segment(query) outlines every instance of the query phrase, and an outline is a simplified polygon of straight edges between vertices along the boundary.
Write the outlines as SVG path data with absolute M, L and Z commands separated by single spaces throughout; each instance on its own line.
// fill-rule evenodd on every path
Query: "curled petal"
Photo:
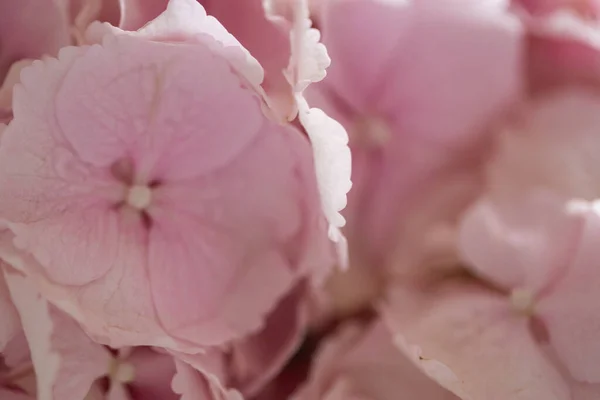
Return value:
M 236 38 L 225 29 L 217 19 L 207 14 L 203 6 L 197 0 L 170 0 L 165 12 L 137 32 L 141 35 L 158 39 L 184 39 L 193 36 L 201 39 L 204 34 L 219 42 L 220 46 L 212 46 L 212 49 L 217 51 L 231 62 L 234 68 L 245 77 L 253 87 L 258 88 L 264 79 L 264 72 L 260 64 L 239 42 Z
M 341 124 L 317 108 L 311 108 L 302 96 L 298 95 L 297 99 L 299 108 L 299 119 L 303 125 L 311 141 L 314 155 L 314 160 L 324 213 L 329 223 L 329 238 L 337 243 L 341 265 L 347 265 L 347 249 L 346 240 L 340 230 L 345 224 L 345 220 L 340 211 L 346 206 L 348 193 L 352 185 L 351 178 L 351 154 L 348 145 L 348 135 Z

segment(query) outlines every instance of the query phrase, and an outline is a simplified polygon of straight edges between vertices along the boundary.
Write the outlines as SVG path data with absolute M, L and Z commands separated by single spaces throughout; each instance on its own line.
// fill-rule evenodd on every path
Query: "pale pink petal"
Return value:
M 221 343 L 248 331 L 258 330 L 264 314 L 272 308 L 274 301 L 291 289 L 299 266 L 290 264 L 276 247 L 268 242 L 268 232 L 261 233 L 251 218 L 261 215 L 281 240 L 308 240 L 308 236 L 293 238 L 301 219 L 292 196 L 295 190 L 285 184 L 279 188 L 275 184 L 271 193 L 248 190 L 246 183 L 260 176 L 269 176 L 272 182 L 285 181 L 289 173 L 285 147 L 278 146 L 280 137 L 283 141 L 286 133 L 274 129 L 272 141 L 259 140 L 254 147 L 255 151 L 247 152 L 235 162 L 248 167 L 238 169 L 236 178 L 226 179 L 227 175 L 218 175 L 171 185 L 165 193 L 164 202 L 174 204 L 169 214 L 156 215 L 158 229 L 151 235 L 150 277 L 157 309 L 162 322 L 173 334 L 208 344 Z M 258 246 L 270 246 L 255 254 L 245 254 L 240 251 L 240 243 Z M 224 207 L 230 211 L 229 219 L 216 220 L 213 216 Z M 194 188 L 213 187 L 217 182 L 221 189 L 220 193 L 203 192 Z M 212 229 L 201 231 L 195 225 L 199 220 Z M 243 195 L 245 208 L 235 207 Z M 268 276 L 272 285 L 264 286 L 264 276 Z M 285 215 L 285 219 L 273 220 L 274 215 Z M 179 274 L 173 274 L 173 265 L 178 265 Z M 204 210 L 196 208 L 200 201 L 205 205 Z M 253 230 L 239 230 L 245 226 L 253 226 Z M 246 214 L 248 209 L 254 210 L 254 215 Z M 193 248 L 203 250 L 189 252 Z M 280 166 L 274 171 L 272 165 Z M 196 268 L 203 264 L 206 268 Z
M 292 87 L 285 76 L 284 71 L 289 64 L 290 56 L 290 45 L 289 32 L 291 28 L 289 21 L 269 14 L 265 12 L 266 2 L 262 0 L 249 0 L 245 1 L 233 0 L 200 0 L 206 9 L 207 13 L 219 20 L 231 34 L 237 38 L 246 49 L 259 61 L 265 72 L 265 78 L 261 85 L 267 94 L 269 105 L 282 120 L 296 113 L 296 108 Z
M 295 93 L 301 93 L 312 83 L 318 82 L 324 79 L 326 75 L 326 69 L 331 65 L 331 60 L 328 55 L 325 46 L 320 42 L 321 36 L 319 31 L 312 27 L 312 22 L 309 17 L 309 10 L 307 0 L 299 0 L 292 3 L 292 29 L 290 33 L 291 49 L 291 56 L 289 65 L 286 74 L 288 80 L 293 87 Z
M 29 59 L 24 59 L 19 61 L 12 64 L 5 77 L 3 82 L 0 83 L 0 110 L 4 109 L 8 110 L 12 108 L 12 98 L 13 88 L 20 80 L 20 74 L 22 69 L 31 64 L 34 61 Z
M 434 370 L 444 374 L 437 380 L 465 400 L 504 400 L 508 399 L 521 400 L 569 400 L 569 388 L 551 362 L 546 358 L 529 332 L 527 319 L 513 312 L 508 306 L 508 301 L 504 296 L 467 284 L 457 284 L 449 283 L 447 287 L 430 288 L 423 292 L 413 288 L 396 285 L 389 295 L 389 303 L 383 308 L 386 319 L 394 331 L 411 346 L 418 346 L 421 350 L 420 360 L 435 360 L 446 366 L 456 377 L 456 381 L 448 382 L 448 372 L 438 368 Z
M 310 108 L 303 96 L 298 96 L 299 118 L 311 141 L 314 155 L 315 165 L 323 209 L 329 224 L 329 237 L 337 243 L 342 265 L 346 264 L 347 251 L 346 240 L 340 230 L 345 224 L 345 218 L 339 213 L 347 204 L 347 194 L 352 186 L 351 175 L 351 154 L 348 145 L 348 135 L 341 124 L 327 115 L 321 110 L 317 108 Z
M 542 299 L 537 307 L 538 312 L 547 326 L 550 337 L 550 342 L 556 351 L 559 358 L 567 367 L 569 371 L 576 380 L 585 382 L 600 383 L 600 374 L 597 367 L 600 356 L 600 347 L 597 338 L 600 333 L 600 325 L 597 283 L 600 278 L 597 266 L 598 251 L 597 242 L 600 231 L 600 220 L 598 204 L 589 204 L 587 210 L 582 210 L 586 218 L 585 228 L 580 237 L 577 249 L 569 266 L 561 275 L 555 278 L 547 296 Z
M 553 192 L 566 201 L 572 198 L 593 199 L 597 196 L 596 182 L 600 177 L 597 166 L 600 162 L 599 153 L 589 150 L 597 147 L 599 139 L 595 132 L 600 120 L 600 96 L 593 90 L 578 88 L 570 88 L 549 94 L 525 105 L 519 109 L 519 115 L 507 123 L 498 136 L 494 154 L 487 167 L 487 187 L 490 194 L 494 199 L 508 202 L 513 201 L 524 192 L 539 189 Z
M 459 128 L 472 128 L 473 123 L 478 124 L 480 118 L 496 111 L 498 104 L 503 104 L 516 94 L 519 84 L 520 41 L 522 33 L 517 20 L 507 12 L 506 1 L 464 1 L 458 6 L 450 2 L 422 1 L 415 2 L 401 1 L 352 0 L 348 1 L 328 1 L 323 9 L 320 21 L 324 42 L 334 63 L 328 70 L 327 86 L 331 86 L 355 110 L 378 112 L 410 118 L 404 126 L 406 130 L 421 128 L 418 133 L 425 132 L 453 139 L 449 135 Z M 433 110 L 435 106 L 438 126 L 428 117 Z M 463 39 L 475 35 L 484 40 L 473 41 Z M 482 94 L 489 96 L 494 93 L 489 101 L 481 102 Z M 483 92 L 483 81 L 487 90 Z M 445 131 L 436 128 L 446 127 Z
M 571 389 L 571 400 L 594 400 L 599 398 L 600 394 L 600 384 L 592 384 L 579 381 L 573 378 L 570 372 L 560 360 L 554 348 L 549 344 L 542 346 L 549 358 L 553 360 L 555 364 L 562 374 L 563 378 L 569 385 Z
M 217 58 L 205 45 L 190 46 L 188 54 L 183 54 L 188 46 L 175 47 L 128 37 L 108 38 L 103 48 L 93 48 L 72 67 L 57 93 L 57 120 L 62 134 L 84 161 L 93 165 L 106 167 L 125 155 L 142 164 L 137 179 L 153 173 L 161 174 L 157 179 L 188 179 L 205 174 L 228 163 L 256 138 L 264 120 L 254 93 L 241 89 L 239 78 L 230 71 L 225 60 Z M 237 118 L 205 118 L 205 115 L 217 115 L 230 107 L 238 112 Z M 201 142 L 206 155 L 199 159 L 194 144 Z M 85 129 L 91 122 L 98 132 L 92 136 Z M 87 102 L 104 105 L 101 108 L 87 107 Z M 95 80 L 85 79 L 91 73 L 95 74 Z M 119 51 L 126 51 L 128 55 L 122 58 Z M 225 140 L 230 146 L 221 146 Z M 76 98 L 87 101 L 72 101 Z
M 211 46 L 212 50 L 216 51 L 230 61 L 240 74 L 245 77 L 253 87 L 258 88 L 264 79 L 264 71 L 260 64 L 239 42 L 235 37 L 226 30 L 216 18 L 207 15 L 203 6 L 197 0 L 170 0 L 166 10 L 157 18 L 138 31 L 140 35 L 157 39 L 176 39 L 183 40 L 195 38 L 210 45 L 210 42 L 202 37 L 207 36 L 218 42 L 220 46 Z
M 530 290 L 536 297 L 546 291 L 556 275 L 561 275 L 568 266 L 579 237 L 581 226 L 581 218 L 570 213 L 568 208 L 561 198 L 549 193 L 538 192 L 520 196 L 511 201 L 495 202 L 488 198 L 481 199 L 467 211 L 461 222 L 459 245 L 463 258 L 468 264 L 469 268 L 481 277 L 509 292 L 514 289 Z
M 36 370 L 38 400 L 61 400 L 69 397 L 82 398 L 86 395 L 94 381 L 105 374 L 111 355 L 100 345 L 93 343 L 75 322 L 65 315 L 55 309 L 42 298 L 32 282 L 25 277 L 17 273 L 5 272 L 5 276 L 14 301 L 22 320 L 24 330 L 31 349 L 31 356 Z

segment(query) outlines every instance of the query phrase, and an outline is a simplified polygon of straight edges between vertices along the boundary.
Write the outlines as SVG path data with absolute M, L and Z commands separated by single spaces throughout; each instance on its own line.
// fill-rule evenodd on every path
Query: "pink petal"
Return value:
M 237 39 L 224 28 L 218 20 L 211 16 L 207 16 L 205 9 L 195 0 L 170 0 L 165 12 L 157 18 L 139 30 L 139 34 L 144 36 L 159 39 L 180 38 L 195 38 L 210 45 L 203 36 L 209 37 L 219 43 L 219 46 L 211 46 L 212 50 L 217 52 L 229 60 L 237 71 L 248 80 L 251 85 L 257 89 L 264 79 L 264 72 L 259 62 L 241 45 Z
M 522 33 L 517 20 L 507 12 L 505 1 L 463 1 L 460 6 L 437 2 L 391 2 L 372 0 L 354 0 L 342 2 L 329 1 L 323 11 L 322 21 L 323 39 L 334 62 L 329 71 L 328 84 L 357 110 L 378 111 L 384 114 L 398 115 L 399 110 L 406 119 L 405 129 L 440 135 L 442 140 L 460 129 L 471 129 L 478 124 L 482 116 L 487 116 L 514 96 L 519 88 L 520 41 Z M 463 40 L 475 34 L 486 40 L 480 41 Z M 435 110 L 438 117 L 433 121 L 427 117 Z M 356 57 L 356 48 L 361 49 L 360 57 Z M 483 94 L 489 101 L 480 102 Z M 482 91 L 483 81 L 488 90 Z M 441 125 L 447 129 L 438 130 Z
M 317 108 L 311 108 L 303 97 L 297 97 L 299 112 L 299 119 L 306 130 L 312 144 L 322 205 L 325 215 L 329 223 L 329 237 L 338 244 L 338 252 L 343 266 L 346 262 L 347 252 L 346 240 L 339 228 L 345 225 L 345 220 L 340 212 L 346 205 L 347 198 L 346 196 L 352 185 L 351 178 L 351 156 L 348 144 L 348 136 L 342 125 Z
M 176 357 L 192 366 L 210 381 L 218 384 L 225 392 L 225 388 L 240 392 L 245 396 L 251 397 L 256 395 L 280 370 L 291 357 L 300 344 L 305 332 L 303 331 L 306 317 L 302 296 L 305 292 L 302 284 L 285 297 L 266 319 L 264 327 L 258 332 L 231 342 L 223 349 L 212 347 L 199 354 L 174 353 Z
M 318 82 L 325 78 L 326 74 L 326 69 L 331 65 L 331 60 L 328 55 L 325 46 L 320 42 L 321 36 L 319 31 L 312 27 L 312 22 L 309 17 L 309 10 L 307 1 L 300 0 L 295 2 L 292 8 L 292 29 L 290 33 L 291 47 L 291 56 L 289 65 L 286 74 L 289 81 L 293 86 L 295 93 L 301 93 L 312 83 Z
M 376 399 L 381 400 L 396 399 L 399 393 L 411 399 L 449 400 L 457 398 L 425 375 L 400 352 L 394 347 L 391 334 L 381 322 L 375 322 L 373 326 L 364 329 L 358 326 L 347 325 L 333 337 L 326 341 L 317 354 L 309 380 L 294 398 L 296 400 L 315 400 L 319 399 L 328 400 L 352 398 L 353 399 Z
M 290 55 L 290 43 L 289 36 L 290 24 L 266 13 L 263 6 L 265 2 L 261 0 L 240 1 L 236 0 L 200 0 L 209 14 L 218 19 L 232 35 L 236 37 L 247 50 L 259 61 L 265 72 L 265 77 L 261 86 L 268 95 L 270 106 L 275 109 L 277 115 L 286 116 L 294 114 L 296 110 L 295 101 L 293 97 L 292 85 L 286 79 L 284 72 L 289 63 Z
M 0 85 L 0 109 L 4 109 L 8 110 L 12 108 L 12 96 L 14 85 L 20 82 L 20 74 L 23 68 L 31 64 L 33 60 L 28 59 L 24 59 L 19 61 L 12 64 L 5 77 L 4 80 Z
M 232 380 L 231 385 L 248 397 L 256 395 L 266 384 L 274 378 L 291 358 L 302 342 L 305 335 L 306 315 L 304 304 L 303 305 L 305 293 L 302 286 L 293 291 L 284 298 L 267 318 L 264 327 L 258 332 L 233 343 L 228 353 L 231 360 L 229 368 Z
M 144 175 L 159 174 L 157 178 L 163 180 L 192 178 L 227 164 L 256 138 L 264 119 L 256 98 L 251 92 L 241 89 L 239 78 L 231 72 L 224 60 L 217 58 L 206 46 L 172 46 L 123 36 L 106 41 L 104 48 L 93 48 L 71 68 L 57 94 L 57 119 L 63 135 L 83 161 L 96 166 L 109 166 L 121 157 L 130 156 L 141 170 L 139 178 Z M 238 113 L 237 118 L 207 118 L 207 114 L 217 116 L 232 108 Z M 196 146 L 201 143 L 206 154 L 198 160 Z M 84 130 L 92 122 L 96 134 L 91 135 Z M 185 104 L 199 104 L 200 108 L 186 107 Z M 95 74 L 95 80 L 85 79 L 91 73 Z M 96 108 L 86 106 L 87 102 L 97 104 Z M 87 98 L 86 102 L 72 100 L 77 98 Z M 124 58 L 120 52 L 127 52 Z
M 390 302 L 384 309 L 387 321 L 399 337 L 403 337 L 410 346 L 415 345 L 421 348 L 420 360 L 435 360 L 446 366 L 457 377 L 454 382 L 448 380 L 448 373 L 438 367 L 435 371 L 444 373 L 441 377 L 432 376 L 462 398 L 472 400 L 484 399 L 495 400 L 515 399 L 522 400 L 554 399 L 569 400 L 569 389 L 555 368 L 542 352 L 528 330 L 527 319 L 511 313 L 506 298 L 466 284 L 447 287 L 432 288 L 421 293 L 415 288 L 396 287 L 390 294 Z
M 562 200 L 551 194 L 542 192 L 523 195 L 505 202 L 496 202 L 485 197 L 472 206 L 463 218 L 461 223 L 459 244 L 464 258 L 468 263 L 469 267 L 482 277 L 508 291 L 515 289 L 526 289 L 537 295 L 546 290 L 556 276 L 562 274 L 571 259 L 581 227 L 580 218 L 570 214 Z
M 165 190 L 165 203 L 174 205 L 169 214 L 156 215 L 158 228 L 151 235 L 150 277 L 157 309 L 162 322 L 173 334 L 208 344 L 222 343 L 245 332 L 258 329 L 266 312 L 270 310 L 276 300 L 290 290 L 300 265 L 289 264 L 282 252 L 269 238 L 270 231 L 262 231 L 261 225 L 273 229 L 273 234 L 282 241 L 292 240 L 298 232 L 300 215 L 293 195 L 296 189 L 288 184 L 275 185 L 274 182 L 285 182 L 291 174 L 286 160 L 294 159 L 284 144 L 286 132 L 264 127 L 263 133 L 273 135 L 271 139 L 260 141 L 236 161 L 243 168 L 234 167 L 236 175 L 222 174 L 174 185 Z M 262 176 L 269 176 L 272 186 L 261 192 L 249 190 L 248 183 Z M 251 247 L 264 248 L 258 254 L 247 254 L 239 244 L 246 243 Z M 195 189 L 219 185 L 221 193 L 203 192 Z M 220 209 L 229 209 L 229 219 L 214 219 Z M 199 230 L 196 226 L 198 219 L 211 229 Z M 268 276 L 273 285 L 264 286 L 264 276 Z M 204 210 L 196 208 L 199 200 L 206 206 Z M 236 206 L 244 196 L 244 209 Z M 173 265 L 177 265 L 180 273 L 173 274 Z M 274 215 L 283 216 L 278 220 L 272 220 Z M 251 225 L 253 230 L 239 229 Z M 191 247 L 202 251 L 189 252 Z M 276 171 L 272 169 L 272 165 L 279 165 Z M 248 209 L 253 210 L 253 215 L 247 214 Z M 306 261 L 312 265 L 314 257 Z
M 559 368 L 562 374 L 563 378 L 569 385 L 571 389 L 571 400 L 596 400 L 600 394 L 600 384 L 594 384 L 584 383 L 573 379 L 569 371 L 561 362 L 555 350 L 549 345 L 545 345 L 544 349 L 546 353 L 555 363 Z
M 600 96 L 593 90 L 574 87 L 548 94 L 522 106 L 517 117 L 509 121 L 498 136 L 495 152 L 489 163 L 487 170 L 487 185 L 492 196 L 503 201 L 509 201 L 524 192 L 534 190 L 544 190 L 554 192 L 566 201 L 573 198 L 592 199 L 596 197 L 597 191 L 595 183 L 600 176 L 596 171 L 600 161 L 597 153 L 588 150 L 596 146 L 599 140 L 594 131 L 600 122 Z
M 105 374 L 111 355 L 100 345 L 93 343 L 78 326 L 76 322 L 52 307 L 42 298 L 32 282 L 22 275 L 15 273 L 5 272 L 5 276 L 14 301 L 22 320 L 24 331 L 30 346 L 32 359 L 36 370 L 37 380 L 38 400 L 64 399 L 69 397 L 82 398 L 86 395 L 94 381 Z
M 600 357 L 600 346 L 597 340 L 600 329 L 599 308 L 596 299 L 598 294 L 596 282 L 600 279 L 597 266 L 597 238 L 600 233 L 600 218 L 596 204 L 589 204 L 589 208 L 586 213 L 586 222 L 575 257 L 571 262 L 569 268 L 560 276 L 556 278 L 555 283 L 550 292 L 540 303 L 538 309 L 548 329 L 550 336 L 550 342 L 556 351 L 560 360 L 564 362 L 573 377 L 577 380 L 585 382 L 600 383 L 600 374 L 597 369 L 598 361 Z

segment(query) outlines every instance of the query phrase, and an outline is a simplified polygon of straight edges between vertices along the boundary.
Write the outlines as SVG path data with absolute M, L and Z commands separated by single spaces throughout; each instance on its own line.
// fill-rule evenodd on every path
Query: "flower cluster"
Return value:
M 600 95 L 600 3 L 595 0 L 1 0 L 0 5 L 0 400 L 600 400 L 600 265 Z

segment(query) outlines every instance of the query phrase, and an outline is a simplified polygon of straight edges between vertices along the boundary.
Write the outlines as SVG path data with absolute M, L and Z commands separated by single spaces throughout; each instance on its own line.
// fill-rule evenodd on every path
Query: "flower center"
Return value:
M 125 384 L 129 383 L 133 381 L 135 377 L 135 367 L 131 364 L 123 361 L 116 358 L 112 358 L 110 362 L 108 372 L 108 377 L 112 380 Z
M 129 187 L 126 198 L 126 203 L 133 208 L 137 210 L 144 210 L 150 206 L 152 199 L 152 192 L 151 188 L 145 185 L 136 185 Z
M 510 295 L 510 303 L 513 309 L 520 314 L 528 316 L 532 316 L 534 312 L 535 302 L 535 297 L 532 291 L 528 289 L 521 288 L 517 288 L 512 291 Z

